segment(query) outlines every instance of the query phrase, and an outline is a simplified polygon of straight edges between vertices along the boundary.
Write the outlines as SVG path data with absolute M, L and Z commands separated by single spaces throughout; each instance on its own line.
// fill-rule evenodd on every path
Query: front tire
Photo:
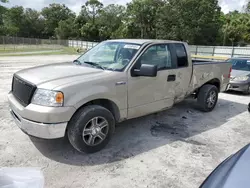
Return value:
M 218 88 L 216 86 L 208 84 L 206 84 L 200 88 L 200 90 L 198 94 L 197 100 L 200 110 L 204 111 L 205 112 L 209 112 L 213 110 L 217 103 L 218 97 Z
M 72 118 L 69 123 L 67 132 L 68 138 L 71 144 L 74 148 L 80 152 L 91 153 L 97 152 L 104 148 L 108 143 L 115 129 L 115 121 L 114 117 L 111 112 L 107 109 L 101 106 L 95 105 L 91 105 L 83 108 L 78 111 Z

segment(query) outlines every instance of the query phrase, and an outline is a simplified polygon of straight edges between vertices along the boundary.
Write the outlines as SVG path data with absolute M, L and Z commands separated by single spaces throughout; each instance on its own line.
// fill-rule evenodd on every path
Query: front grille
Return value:
M 14 75 L 12 83 L 12 92 L 14 96 L 18 99 L 23 106 L 26 106 L 30 104 L 32 97 L 36 89 L 36 86 L 29 83 L 19 78 L 15 75 Z

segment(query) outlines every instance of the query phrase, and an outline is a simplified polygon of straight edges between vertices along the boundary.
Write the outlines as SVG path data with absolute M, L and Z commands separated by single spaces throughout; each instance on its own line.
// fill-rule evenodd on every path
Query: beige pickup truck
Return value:
M 67 136 L 73 147 L 79 151 L 89 153 L 98 151 L 106 146 L 114 132 L 116 123 L 167 109 L 189 96 L 194 94 L 202 111 L 208 112 L 214 109 L 218 98 L 218 92 L 225 90 L 229 81 L 231 66 L 230 62 L 209 62 L 196 60 L 192 61 L 187 43 L 182 42 L 159 40 L 122 40 L 111 40 L 102 42 L 72 62 L 45 65 L 22 70 L 13 75 L 12 88 L 8 96 L 10 111 L 17 124 L 26 134 L 45 139 L 52 139 Z

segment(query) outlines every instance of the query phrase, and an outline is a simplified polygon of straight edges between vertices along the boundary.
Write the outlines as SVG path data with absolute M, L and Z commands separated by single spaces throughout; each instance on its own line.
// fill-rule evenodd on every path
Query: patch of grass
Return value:
M 76 48 L 70 47 L 64 47 L 62 51 L 58 52 L 60 54 L 77 54 L 84 53 L 82 51 L 78 53 Z
M 45 52 L 35 50 L 31 51 L 18 51 L 21 53 L 15 52 L 9 53 L 5 53 L 1 54 L 0 52 L 0 56 L 26 56 L 43 55 L 75 55 L 83 53 L 83 52 L 78 53 L 77 50 L 77 49 L 70 47 L 64 47 L 61 49 L 51 49 L 51 53 L 47 48 Z M 22 52 L 28 52 L 26 53 L 22 54 Z M 29 52 L 33 52 L 31 53 L 27 53 Z M 38 51 L 37 52 L 37 53 L 34 52 Z
M 54 45 L 0 45 L 0 54 L 3 53 L 8 53 L 25 52 L 42 51 L 49 50 L 62 49 L 63 47 L 64 46 Z

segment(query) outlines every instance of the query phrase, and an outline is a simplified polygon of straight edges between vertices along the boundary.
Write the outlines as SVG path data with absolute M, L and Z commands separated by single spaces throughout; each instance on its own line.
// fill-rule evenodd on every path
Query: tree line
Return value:
M 93 41 L 99 41 L 116 38 L 142 38 L 178 40 L 185 41 L 190 44 L 203 45 L 245 45 L 250 43 L 250 0 L 243 8 L 243 12 L 235 11 L 225 14 L 222 12 L 217 0 L 133 0 L 125 6 L 114 4 L 104 6 L 99 0 L 89 0 L 82 6 L 79 15 L 72 11 L 66 5 L 53 3 L 39 11 L 29 8 L 24 8 L 21 6 L 16 6 L 11 8 L 7 8 L 3 5 L 9 0 L 0 0 L 0 30 L 0 35 L 5 36 L 12 36 L 38 38 L 71 39 L 75 39 Z

